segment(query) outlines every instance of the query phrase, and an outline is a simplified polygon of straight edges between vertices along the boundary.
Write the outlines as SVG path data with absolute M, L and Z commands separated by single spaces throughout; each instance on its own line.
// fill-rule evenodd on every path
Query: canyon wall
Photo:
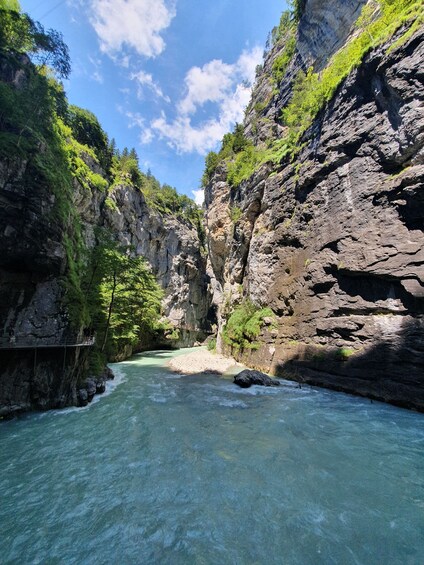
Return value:
M 236 187 L 228 183 L 226 162 L 219 164 L 206 190 L 206 216 L 212 286 L 220 327 L 217 347 L 226 349 L 221 336 L 230 312 L 227 305 L 249 299 L 260 307 L 270 306 L 277 322 L 263 325 L 258 348 L 231 351 L 245 363 L 281 376 L 424 410 L 424 211 L 423 202 L 424 163 L 424 91 L 423 87 L 424 33 L 422 28 L 397 49 L 393 40 L 369 52 L 359 67 L 351 72 L 302 138 L 300 150 L 294 161 L 284 157 L 279 164 L 265 163 Z M 298 28 L 296 52 L 277 91 L 270 78 L 272 66 L 284 45 L 271 50 L 257 79 L 244 124 L 245 134 L 257 145 L 284 132 L 280 113 L 291 97 L 294 75 L 313 64 L 320 71 L 334 52 L 355 33 L 354 23 L 360 7 L 358 2 L 332 2 L 330 6 L 309 0 Z M 339 28 L 326 21 L 344 22 Z
M 94 387 L 99 376 L 90 365 L 90 346 L 74 347 L 87 339 L 87 322 L 79 321 L 80 308 L 72 294 L 72 277 L 79 276 L 88 268 L 90 254 L 98 244 L 97 235 L 99 228 L 108 233 L 119 244 L 132 249 L 133 255 L 145 257 L 157 280 L 164 290 L 163 313 L 175 335 L 171 341 L 164 337 L 160 343 L 140 342 L 140 347 L 158 346 L 169 347 L 188 346 L 205 337 L 210 325 L 207 319 L 210 301 L 207 289 L 206 261 L 196 227 L 187 219 L 171 212 L 162 212 L 147 203 L 144 194 L 130 182 L 113 183 L 89 154 L 81 154 L 89 173 L 105 180 L 98 187 L 74 175 L 71 185 L 52 182 L 49 170 L 44 176 L 39 160 L 48 154 L 51 148 L 41 142 L 31 151 L 25 147 L 25 134 L 21 130 L 18 141 L 22 146 L 0 154 L 0 394 L 0 419 L 26 410 L 56 408 L 80 403 L 79 389 Z M 22 57 L 20 61 L 0 60 L 0 78 L 14 96 L 29 88 L 33 68 L 28 59 Z M 16 125 L 0 120 L 6 139 L 18 137 Z M 133 348 L 127 347 L 121 353 L 121 357 L 130 355 Z M 72 266 L 71 261 L 79 255 L 78 261 Z

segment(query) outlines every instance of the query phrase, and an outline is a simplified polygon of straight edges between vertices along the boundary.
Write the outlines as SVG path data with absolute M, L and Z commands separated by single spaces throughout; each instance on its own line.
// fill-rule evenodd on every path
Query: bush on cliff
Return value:
M 259 344 L 256 340 L 259 336 L 264 323 L 264 319 L 268 317 L 274 317 L 273 311 L 269 308 L 260 309 L 251 302 L 251 301 L 247 300 L 235 308 L 224 327 L 223 334 L 223 340 L 225 344 L 235 350 L 254 349 L 258 348 Z

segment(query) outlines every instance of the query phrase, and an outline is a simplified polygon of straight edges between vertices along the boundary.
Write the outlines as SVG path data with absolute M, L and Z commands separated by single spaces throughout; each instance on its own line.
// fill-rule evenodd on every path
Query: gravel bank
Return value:
M 199 349 L 199 350 L 173 358 L 168 363 L 168 367 L 175 372 L 185 374 L 195 374 L 204 372 L 222 374 L 233 367 L 243 367 L 233 359 L 225 357 L 219 354 L 213 353 L 205 349 Z

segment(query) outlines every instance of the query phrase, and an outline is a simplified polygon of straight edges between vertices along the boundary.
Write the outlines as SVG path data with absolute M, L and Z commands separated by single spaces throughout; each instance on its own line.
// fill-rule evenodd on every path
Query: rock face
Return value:
M 72 405 L 84 405 L 94 394 L 103 392 L 105 378 L 90 374 L 88 362 L 89 347 L 70 347 L 84 339 L 84 327 L 76 327 L 70 316 L 71 307 L 66 284 L 69 266 L 66 243 L 76 235 L 71 219 L 66 225 L 57 213 L 57 198 L 48 182 L 42 179 L 33 164 L 34 155 L 26 160 L 21 157 L 0 157 L 0 355 L 0 419 L 26 410 L 56 408 Z M 161 213 L 148 206 L 142 193 L 129 184 L 115 186 L 107 192 L 99 188 L 83 186 L 75 178 L 67 206 L 72 208 L 81 225 L 82 240 L 86 249 L 91 250 L 96 244 L 96 228 L 107 227 L 123 245 L 131 245 L 136 254 L 145 256 L 165 293 L 164 314 L 180 333 L 180 340 L 171 342 L 173 346 L 190 345 L 206 336 L 210 301 L 207 289 L 206 258 L 202 255 L 198 232 L 188 221 L 169 214 Z M 26 77 L 25 64 L 17 70 L 5 60 L 0 62 L 0 80 L 16 89 L 25 88 Z M 99 166 L 88 154 L 83 159 L 94 174 L 105 176 Z M 133 351 L 127 349 L 123 354 L 127 356 Z M 39 152 L 47 149 L 40 145 Z
M 208 291 L 208 277 L 206 273 L 206 258 L 202 255 L 198 233 L 190 223 L 170 215 L 162 215 L 149 208 L 141 192 L 124 186 L 117 186 L 109 196 L 117 206 L 103 209 L 103 224 L 117 235 L 122 244 L 131 246 L 137 253 L 148 260 L 158 281 L 165 291 L 164 314 L 180 332 L 180 339 L 174 346 L 188 346 L 199 340 L 203 340 L 209 327 L 207 317 L 211 302 Z
M 260 306 L 270 306 L 278 318 L 278 331 L 262 331 L 262 348 L 237 355 L 244 363 L 278 375 L 424 410 L 424 217 L 423 194 L 424 172 L 424 98 L 422 62 L 424 58 L 424 33 L 422 28 L 403 46 L 388 53 L 388 44 L 369 53 L 361 66 L 350 75 L 304 137 L 304 146 L 294 163 L 283 163 L 279 166 L 265 165 L 248 180 L 231 189 L 226 182 L 225 167 L 220 167 L 206 191 L 206 208 L 211 274 L 221 330 L 227 314 L 222 304 L 248 297 Z M 332 8 L 310 0 L 299 30 L 301 50 L 294 59 L 321 68 L 327 57 L 348 36 L 360 2 L 331 2 Z M 256 142 L 282 130 L 277 120 L 286 101 L 293 73 L 290 67 L 278 93 L 268 102 L 262 116 L 252 128 L 253 108 L 257 100 L 263 101 L 270 63 L 265 61 L 263 75 L 259 76 L 245 124 L 246 133 Z M 343 33 L 336 35 L 325 52 L 318 48 L 326 26 L 319 30 L 318 23 L 338 17 L 337 6 L 342 6 L 346 22 Z M 232 223 L 230 211 L 236 205 L 242 212 L 240 219 Z M 317 28 L 316 35 L 310 36 L 311 28 Z

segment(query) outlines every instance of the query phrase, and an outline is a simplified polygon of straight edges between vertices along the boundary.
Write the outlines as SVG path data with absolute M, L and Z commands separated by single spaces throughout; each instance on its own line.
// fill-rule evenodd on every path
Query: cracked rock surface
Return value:
M 388 44 L 371 52 L 360 67 L 351 73 L 305 135 L 303 148 L 294 163 L 264 166 L 249 179 L 236 188 L 227 186 L 222 167 L 206 191 L 206 205 L 211 273 L 221 329 L 224 322 L 223 303 L 249 297 L 258 305 L 271 307 L 278 319 L 278 332 L 263 330 L 261 350 L 242 353 L 239 357 L 245 364 L 280 375 L 424 410 L 424 71 L 424 32 L 422 28 L 405 45 L 387 54 Z M 264 111 L 269 131 L 270 116 L 279 116 L 284 100 L 281 94 L 288 85 L 282 83 L 280 92 Z M 255 96 L 260 96 L 265 78 L 259 76 L 250 107 L 255 106 Z M 242 211 L 241 217 L 234 225 L 229 218 L 234 205 Z M 322 62 L 313 48 L 309 53 L 319 69 Z M 252 132 L 249 112 L 245 122 L 246 133 Z

